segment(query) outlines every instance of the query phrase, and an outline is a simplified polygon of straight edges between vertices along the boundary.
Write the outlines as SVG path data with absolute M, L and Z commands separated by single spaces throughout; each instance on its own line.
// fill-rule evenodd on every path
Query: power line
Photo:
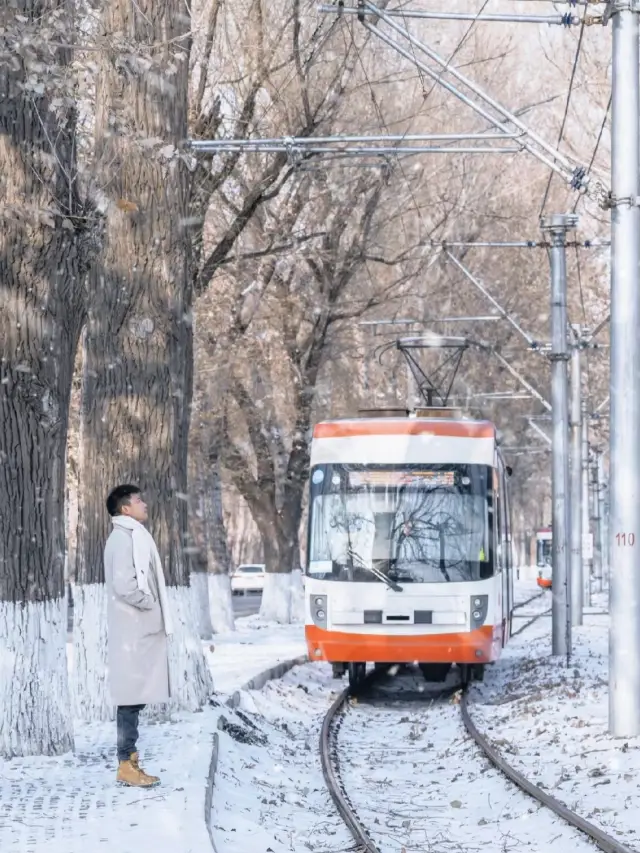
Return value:
M 476 14 L 476 19 L 472 21 L 456 47 L 446 63 L 446 67 L 444 68 L 436 81 L 434 81 L 429 91 L 425 96 L 425 100 L 431 95 L 443 76 L 448 70 L 451 63 L 462 48 L 466 42 L 477 22 L 478 17 L 482 14 L 491 0 L 485 0 L 482 6 Z
M 577 47 L 569 83 L 569 88 L 566 101 L 564 113 L 557 144 L 558 150 L 563 139 L 564 133 L 569 111 L 573 89 L 575 79 L 586 25 L 586 18 L 583 18 L 579 34 Z M 550 172 L 539 215 L 542 218 L 549 194 L 554 173 Z
M 599 148 L 604 132 L 611 108 L 612 98 L 610 95 L 598 135 L 593 153 L 587 168 L 587 175 L 589 174 L 595 161 Z M 575 213 L 580 202 L 581 196 L 578 196 L 574 204 L 572 212 Z

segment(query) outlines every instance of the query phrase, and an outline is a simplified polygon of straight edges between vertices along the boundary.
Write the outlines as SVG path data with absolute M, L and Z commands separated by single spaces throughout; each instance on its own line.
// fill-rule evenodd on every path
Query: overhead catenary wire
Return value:
M 586 174 L 589 175 L 595 161 L 603 136 L 610 113 L 612 101 L 612 97 L 610 94 L 598 135 L 594 149 L 588 165 Z M 583 196 L 578 196 L 574 203 L 572 212 L 575 213 L 582 197 Z
M 578 67 L 586 24 L 586 18 L 583 18 L 579 33 L 577 47 L 570 77 L 569 86 L 565 107 L 558 138 L 557 147 L 559 149 L 563 139 L 571 102 L 574 84 Z M 553 179 L 554 172 L 551 170 L 549 176 L 540 210 L 539 217 L 543 216 Z

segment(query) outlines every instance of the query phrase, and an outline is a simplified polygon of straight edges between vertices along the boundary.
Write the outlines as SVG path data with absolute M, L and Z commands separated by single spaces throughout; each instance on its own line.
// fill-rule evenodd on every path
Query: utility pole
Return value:
M 552 519 L 553 575 L 552 630 L 552 654 L 571 657 L 571 584 L 569 538 L 570 519 L 568 372 L 566 242 L 567 231 L 577 228 L 578 217 L 573 214 L 558 214 L 541 218 L 541 229 L 549 235 L 551 271 L 551 303 L 552 347 L 550 358 L 552 365 L 552 420 L 553 424 L 552 471 L 552 486 L 553 506 Z
M 599 449 L 594 449 L 594 456 L 592 468 L 593 476 L 593 514 L 594 540 L 594 568 L 595 592 L 602 592 L 603 562 L 603 556 L 602 520 L 600 512 L 600 493 L 601 487 L 600 478 L 600 474 L 602 466 L 602 451 Z
M 640 91 L 638 69 L 640 64 L 639 25 L 640 6 L 636 0 L 612 0 L 607 9 L 613 20 L 611 155 L 612 188 L 610 201 L 612 214 L 610 398 L 610 556 L 612 565 L 610 592 L 609 728 L 614 737 L 633 737 L 640 734 L 640 578 L 637 564 L 640 541 L 640 444 L 637 433 L 640 416 L 640 291 L 638 284 L 640 253 Z
M 582 464 L 581 433 L 582 423 L 581 400 L 581 348 L 577 342 L 571 351 L 571 404 L 570 419 L 571 441 L 570 473 L 571 493 L 570 505 L 571 525 L 570 541 L 571 545 L 571 602 L 572 624 L 580 627 L 583 623 L 583 585 L 581 496 L 582 488 Z M 579 337 L 581 327 L 575 327 Z
M 604 473 L 604 453 L 599 457 L 599 480 L 600 484 L 599 501 L 599 513 L 602 529 L 602 536 L 603 550 L 602 554 L 603 562 L 603 585 L 605 578 L 608 586 L 610 581 L 609 546 L 609 529 L 607 511 L 608 511 L 607 490 L 607 486 Z
M 586 401 L 583 400 L 581 406 L 582 421 L 581 430 L 581 482 L 582 536 L 583 586 L 583 606 L 591 607 L 591 574 L 593 555 L 593 538 L 591 533 L 589 503 L 589 451 L 588 428 L 589 421 Z

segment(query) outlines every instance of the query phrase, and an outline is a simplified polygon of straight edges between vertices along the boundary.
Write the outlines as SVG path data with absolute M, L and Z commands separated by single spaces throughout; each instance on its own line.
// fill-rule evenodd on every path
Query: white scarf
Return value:
M 147 595 L 151 595 L 148 579 L 148 570 L 152 566 L 155 573 L 160 604 L 163 616 L 166 636 L 173 634 L 173 630 L 162 564 L 158 550 L 152 535 L 141 523 L 129 516 L 118 515 L 112 518 L 113 526 L 130 530 L 132 534 L 134 566 L 136 573 L 136 578 L 139 589 Z

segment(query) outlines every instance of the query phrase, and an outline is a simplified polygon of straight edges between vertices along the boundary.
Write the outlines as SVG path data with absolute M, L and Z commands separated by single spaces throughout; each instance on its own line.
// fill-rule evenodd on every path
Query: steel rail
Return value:
M 348 700 L 352 694 L 351 688 L 347 687 L 335 700 L 324 718 L 320 734 L 320 753 L 323 775 L 332 799 L 341 817 L 358 845 L 358 853 L 380 853 L 379 849 L 370 837 L 364 825 L 362 824 L 344 792 L 340 778 L 334 767 L 335 762 L 332 758 L 332 751 L 335 745 L 332 735 L 333 725 L 339 715 L 345 707 Z
M 467 732 L 479 748 L 494 766 L 521 790 L 546 807 L 559 817 L 592 840 L 598 848 L 606 853 L 637 853 L 637 851 L 621 843 L 584 818 L 572 811 L 560 801 L 544 791 L 540 787 L 533 783 L 506 761 L 502 755 L 490 742 L 487 737 L 478 730 L 471 717 L 468 706 L 468 694 L 464 692 L 461 698 L 460 706 L 463 722 Z
M 468 688 L 464 687 L 461 692 L 460 707 L 462 721 L 465 729 L 476 745 L 498 771 L 521 790 L 594 842 L 596 846 L 605 853 L 637 853 L 637 851 L 621 843 L 592 823 L 571 810 L 563 803 L 540 788 L 507 762 L 502 755 L 476 726 L 469 711 Z M 325 715 L 320 732 L 320 752 L 323 775 L 334 804 L 357 845 L 357 853 L 381 853 L 357 815 L 341 782 L 337 765 L 337 744 L 334 736 L 335 724 L 351 696 L 357 694 L 349 686 L 339 694 Z M 531 624 L 549 613 L 550 609 L 536 615 L 510 636 L 520 633 Z M 521 607 L 545 594 L 541 592 L 518 604 L 514 609 Z M 433 698 L 442 698 L 452 693 L 451 689 L 444 689 Z M 372 671 L 365 681 L 365 685 L 375 679 L 376 673 Z

